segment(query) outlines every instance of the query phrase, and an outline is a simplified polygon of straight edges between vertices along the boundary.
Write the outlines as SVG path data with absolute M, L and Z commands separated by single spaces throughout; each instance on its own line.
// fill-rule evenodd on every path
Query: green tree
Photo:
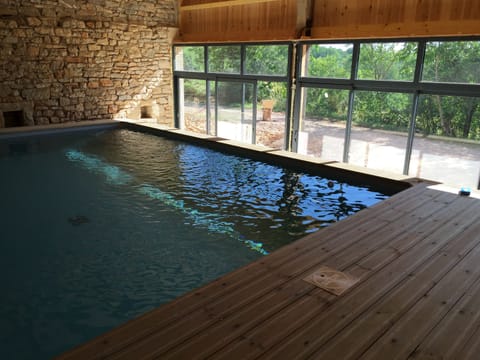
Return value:
M 248 45 L 246 49 L 245 70 L 247 74 L 258 75 L 264 75 L 287 76 L 288 70 L 288 45 Z
M 218 73 L 233 73 L 240 74 L 240 69 L 241 47 L 237 45 L 224 45 L 220 46 L 208 46 L 208 71 Z
M 180 62 L 177 58 L 177 64 L 183 62 L 183 66 L 180 70 L 190 71 L 203 72 L 204 70 L 204 46 L 184 46 L 178 48 L 177 52 L 176 57 L 181 57 Z
M 318 45 L 312 45 L 309 50 L 307 69 L 307 75 L 311 77 L 336 78 L 350 78 L 352 59 L 352 48 L 343 49 L 330 46 Z
M 415 69 L 417 47 L 416 43 L 410 43 L 367 43 L 361 45 L 358 74 L 357 77 L 360 79 L 377 80 L 388 80 L 413 81 L 413 77 Z
M 445 136 L 460 137 L 475 139 L 479 139 L 477 131 L 480 125 L 478 111 L 480 99 L 474 97 L 466 98 L 435 95 L 423 98 L 421 110 L 417 119 L 417 124 L 424 134 L 433 134 Z M 459 83 L 480 84 L 480 41 L 446 41 L 444 42 L 429 42 L 427 46 L 422 81 Z

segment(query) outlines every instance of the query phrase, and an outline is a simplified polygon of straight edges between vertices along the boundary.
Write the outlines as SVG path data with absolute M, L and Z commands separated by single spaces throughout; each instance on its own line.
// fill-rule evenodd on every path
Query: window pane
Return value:
M 358 73 L 358 79 L 371 80 L 388 80 L 413 81 L 416 61 L 417 49 L 417 43 L 408 42 L 406 43 L 397 42 L 393 43 L 362 43 L 360 47 L 360 53 Z
M 286 83 L 278 82 L 258 82 L 258 98 L 257 113 L 256 136 L 256 143 L 273 148 L 284 149 L 285 131 L 286 107 L 287 103 L 287 87 Z
M 353 44 L 317 44 L 309 46 L 308 53 L 307 76 L 311 77 L 330 78 L 339 78 L 346 79 L 350 78 L 352 62 Z
M 240 74 L 240 59 L 241 57 L 240 46 L 208 46 L 208 71 L 216 73 L 233 73 Z
M 416 133 L 410 166 L 410 175 L 417 176 L 460 186 L 468 186 L 472 188 L 477 188 L 479 181 L 480 157 L 480 98 L 431 95 L 421 95 L 416 122 Z
M 175 70 L 181 71 L 204 72 L 204 47 L 200 46 L 175 46 Z
M 237 82 L 219 81 L 217 84 L 217 107 L 218 111 L 217 116 L 217 136 L 248 143 L 252 143 L 252 132 L 253 110 L 252 96 L 253 94 L 253 84 Z
M 180 120 L 181 128 L 184 129 L 200 133 L 206 133 L 206 83 L 204 80 L 180 79 L 179 84 L 179 92 Z
M 300 127 L 298 148 L 297 152 L 331 160 L 343 161 L 343 156 L 346 120 L 347 119 L 349 90 L 340 90 L 309 88 L 303 88 L 304 104 Z
M 480 41 L 447 41 L 445 42 L 428 42 L 427 45 L 423 73 L 423 81 L 440 82 L 467 83 L 472 84 L 480 84 Z
M 349 162 L 356 165 L 399 173 L 403 172 L 404 161 L 408 136 L 408 129 L 410 120 L 412 103 L 412 96 L 408 94 L 359 91 L 355 93 L 353 120 L 349 153 Z
M 258 45 L 254 46 L 246 46 L 246 61 L 245 65 L 247 74 L 262 75 L 271 75 L 286 76 L 288 68 L 288 45 Z

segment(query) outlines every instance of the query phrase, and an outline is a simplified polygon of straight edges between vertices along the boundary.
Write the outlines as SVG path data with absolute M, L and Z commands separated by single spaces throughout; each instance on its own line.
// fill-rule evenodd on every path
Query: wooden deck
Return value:
M 171 359 L 360 359 L 479 359 L 480 349 L 480 200 L 418 185 L 372 207 L 281 249 L 276 252 L 138 318 L 63 355 L 61 359 L 139 359 L 148 358 Z M 340 296 L 332 295 L 302 279 L 321 266 L 327 266 L 360 278 L 359 282 Z

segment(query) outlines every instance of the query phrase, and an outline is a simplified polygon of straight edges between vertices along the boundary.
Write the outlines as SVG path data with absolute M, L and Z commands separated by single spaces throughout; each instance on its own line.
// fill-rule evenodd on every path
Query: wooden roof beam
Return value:
M 280 0 L 232 0 L 228 1 L 228 0 L 220 1 L 213 2 L 203 3 L 188 5 L 181 5 L 180 8 L 181 11 L 189 11 L 207 9 L 223 7 L 237 6 L 244 5 L 263 3 L 270 2 L 277 2 Z

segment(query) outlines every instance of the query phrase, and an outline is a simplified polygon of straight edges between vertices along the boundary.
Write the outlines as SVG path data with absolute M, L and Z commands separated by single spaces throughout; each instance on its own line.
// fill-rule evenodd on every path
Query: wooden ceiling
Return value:
M 342 39 L 438 36 L 480 35 L 480 0 L 292 0 L 179 0 L 179 31 L 176 42 L 228 42 L 251 41 L 274 41 L 304 39 Z

